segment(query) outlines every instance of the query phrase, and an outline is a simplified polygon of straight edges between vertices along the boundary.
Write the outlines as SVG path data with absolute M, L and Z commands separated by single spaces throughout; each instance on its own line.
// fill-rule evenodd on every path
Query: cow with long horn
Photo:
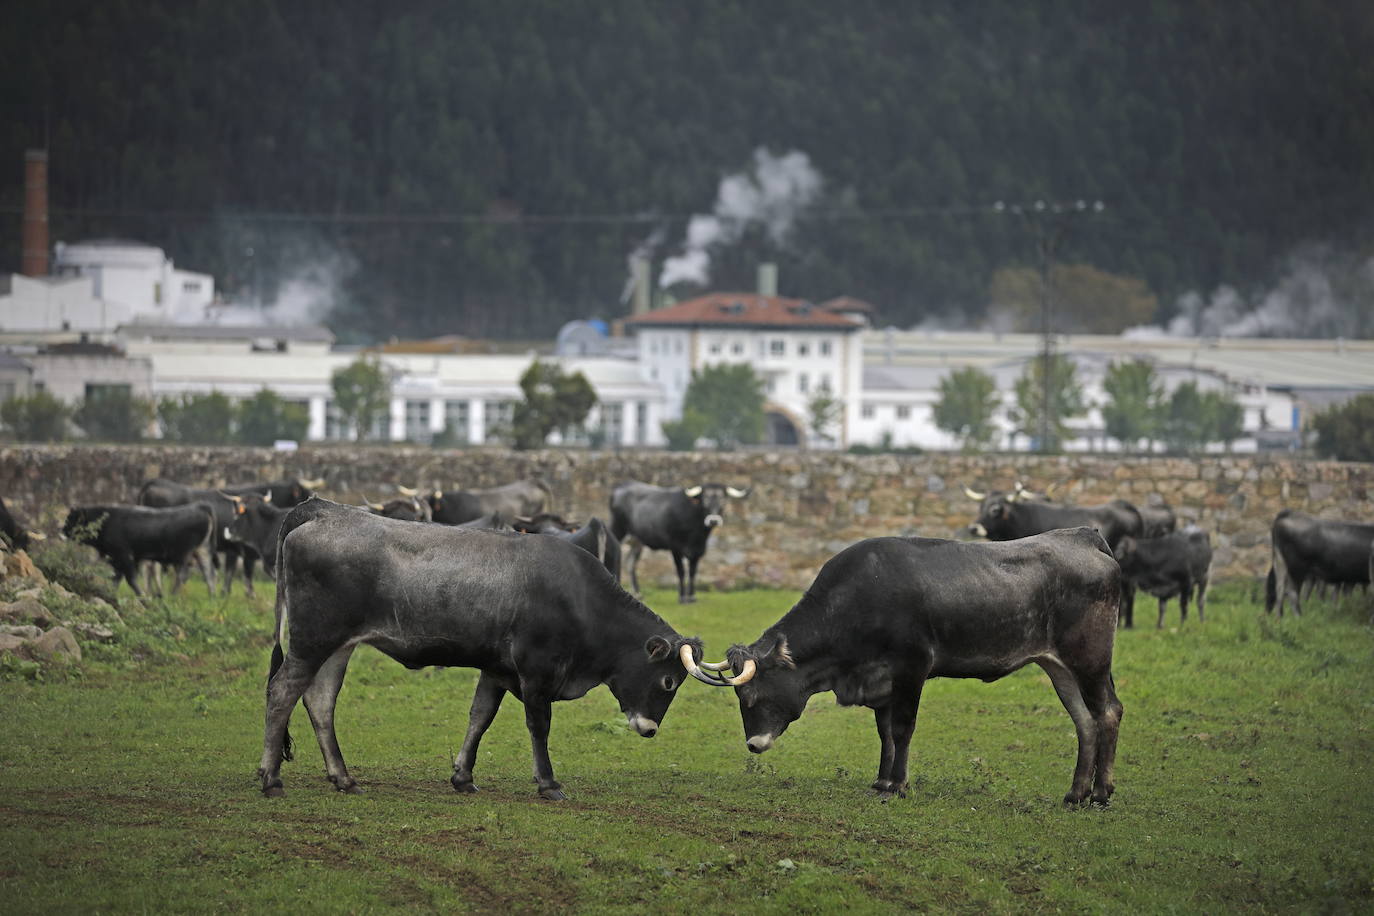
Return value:
M 802 713 L 811 695 L 832 690 L 841 705 L 873 708 L 882 745 L 874 788 L 883 799 L 906 794 L 909 750 L 924 682 L 933 676 L 996 680 L 1032 662 L 1045 669 L 1078 731 L 1078 758 L 1066 804 L 1077 804 L 1088 798 L 1105 805 L 1114 789 L 1112 772 L 1122 707 L 1115 694 L 1111 670 L 1121 572 L 1102 538 L 1088 527 L 1054 531 L 1008 543 L 972 543 L 923 538 L 884 537 L 861 541 L 829 559 L 800 601 L 753 644 L 731 646 L 726 659 L 734 677 L 723 675 L 724 665 L 686 666 L 689 674 L 708 684 L 735 687 L 749 751 L 766 752 Z
M 695 582 L 698 564 L 705 552 L 711 532 L 724 522 L 724 510 L 728 499 L 746 499 L 751 489 L 710 483 L 684 487 L 661 487 L 630 480 L 614 488 L 610 501 L 612 534 L 630 547 L 630 575 L 633 591 L 638 594 L 637 564 L 644 548 L 669 550 L 672 554 L 679 585 L 679 603 L 695 602 Z M 688 565 L 684 576 L 684 559 Z

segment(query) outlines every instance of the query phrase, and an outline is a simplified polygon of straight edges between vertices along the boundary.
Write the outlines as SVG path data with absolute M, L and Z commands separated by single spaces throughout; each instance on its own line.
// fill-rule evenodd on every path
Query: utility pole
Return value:
M 1054 390 L 1052 386 L 1052 370 L 1054 363 L 1052 272 L 1057 249 L 1068 229 L 1073 216 L 1101 213 L 1106 207 L 1101 200 L 1090 202 L 1080 199 L 1070 203 L 1055 203 L 1038 200 L 1029 206 L 1008 205 L 1000 201 L 993 208 L 999 212 L 1009 211 L 1021 218 L 1026 226 L 1035 236 L 1040 278 L 1039 291 L 1041 347 L 1039 357 L 1041 370 L 1042 400 L 1038 428 L 1038 444 L 1040 452 L 1049 454 L 1058 443 L 1054 431 Z

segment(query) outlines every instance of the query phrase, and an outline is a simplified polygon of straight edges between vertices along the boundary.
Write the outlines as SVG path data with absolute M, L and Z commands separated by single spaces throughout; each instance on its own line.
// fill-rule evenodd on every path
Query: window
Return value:
M 635 442 L 641 445 L 647 441 L 648 415 L 647 403 L 643 402 L 637 402 L 636 407 L 635 430 Z
M 775 377 L 770 375 L 765 379 L 765 390 L 766 394 L 771 395 L 775 393 L 776 386 Z
M 684 340 L 679 336 L 674 341 L 674 352 L 680 355 L 684 352 Z
M 809 355 L 809 343 L 802 342 L 797 344 L 797 355 L 800 357 L 805 357 Z
M 446 439 L 451 443 L 466 443 L 468 439 L 470 418 L 470 406 L 467 400 L 446 400 L 444 406 L 444 412 Z
M 875 415 L 875 409 L 872 404 L 864 403 L 861 408 L 861 417 L 864 419 L 872 419 Z
M 773 339 L 769 341 L 769 353 L 773 356 L 781 356 L 785 355 L 785 341 L 781 339 Z
M 823 392 L 831 392 L 831 386 L 830 373 L 826 372 L 819 373 L 818 384 L 818 389 Z
M 341 412 L 333 399 L 326 401 L 325 418 L 325 438 L 331 440 L 338 440 L 348 438 L 348 431 L 342 419 Z
M 896 409 L 896 415 L 897 419 L 902 420 L 910 419 L 910 409 L 909 405 L 899 405 Z
M 192 281 L 188 280 L 183 282 L 183 291 L 186 293 L 199 293 L 201 289 L 201 285 L 200 281 Z
M 104 399 L 115 397 L 128 400 L 132 395 L 132 386 L 128 384 L 85 383 L 85 399 L 88 404 L 98 404 Z
M 514 400 L 487 400 L 484 405 L 484 441 L 490 441 L 503 435 L 511 428 L 513 418 Z
M 798 391 L 803 394 L 809 393 L 809 377 L 807 373 L 803 372 L 798 374 Z
M 824 356 L 830 356 L 832 351 L 831 341 L 827 340 L 822 340 L 819 344 L 819 355 Z
M 720 355 L 722 348 L 720 341 L 714 341 L 710 343 L 708 350 L 711 355 Z
M 743 342 L 737 341 L 732 344 L 731 350 L 732 354 L 739 356 L 743 354 L 744 350 L 744 346 Z
M 624 403 L 616 403 L 602 403 L 601 408 L 601 423 L 604 434 L 604 441 L 607 446 L 616 447 L 622 443 L 623 439 L 624 417 Z
M 0 381 L 0 402 L 8 400 L 15 396 L 16 388 L 16 383 L 12 381 Z
M 427 443 L 432 439 L 432 433 L 430 429 L 430 411 L 431 405 L 429 400 L 406 400 L 405 405 L 405 439 L 412 442 Z

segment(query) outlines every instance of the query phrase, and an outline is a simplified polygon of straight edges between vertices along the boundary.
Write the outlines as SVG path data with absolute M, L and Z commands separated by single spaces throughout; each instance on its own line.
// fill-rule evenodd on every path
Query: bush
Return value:
M 16 438 L 22 441 L 40 442 L 59 441 L 65 438 L 68 418 L 72 412 L 69 407 L 47 392 L 39 391 L 30 396 L 11 398 L 0 405 L 0 419 Z
M 1374 461 L 1374 394 L 1363 394 L 1341 405 L 1335 405 L 1319 413 L 1312 419 L 1311 424 L 1317 433 L 1315 447 L 1319 456 L 1338 460 L 1367 462 Z
M 151 401 L 134 396 L 130 388 L 126 386 L 111 386 L 102 390 L 94 391 L 80 403 L 72 415 L 73 421 L 93 440 L 120 442 L 133 442 L 144 438 L 156 413 L 155 407 Z
M 51 581 L 84 598 L 100 598 L 112 604 L 116 603 L 116 584 L 112 580 L 111 567 L 90 548 L 70 540 L 49 540 L 31 550 L 30 555 L 36 567 Z
M 304 440 L 308 434 L 309 420 L 308 409 L 303 405 L 285 401 L 274 392 L 264 387 L 252 397 L 240 403 L 237 414 L 239 441 L 249 445 L 269 446 L 278 440 Z
M 164 438 L 172 441 L 201 444 L 223 444 L 231 441 L 234 430 L 234 405 L 226 396 L 216 391 L 206 394 L 185 394 L 176 398 L 164 398 L 158 406 L 158 415 L 161 422 Z

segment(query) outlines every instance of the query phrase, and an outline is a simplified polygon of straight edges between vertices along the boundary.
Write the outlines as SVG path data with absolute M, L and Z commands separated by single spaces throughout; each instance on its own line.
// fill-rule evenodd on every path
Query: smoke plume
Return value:
M 774 245 L 783 246 L 799 215 L 819 197 L 823 183 L 822 175 L 812 166 L 808 154 L 794 150 L 777 157 L 763 147 L 755 150 L 752 170 L 724 177 L 720 182 L 712 213 L 694 215 L 689 221 L 682 253 L 666 260 L 659 278 L 659 286 L 666 287 L 683 281 L 705 286 L 710 278 L 712 252 L 737 242 L 751 226 L 762 226 Z

